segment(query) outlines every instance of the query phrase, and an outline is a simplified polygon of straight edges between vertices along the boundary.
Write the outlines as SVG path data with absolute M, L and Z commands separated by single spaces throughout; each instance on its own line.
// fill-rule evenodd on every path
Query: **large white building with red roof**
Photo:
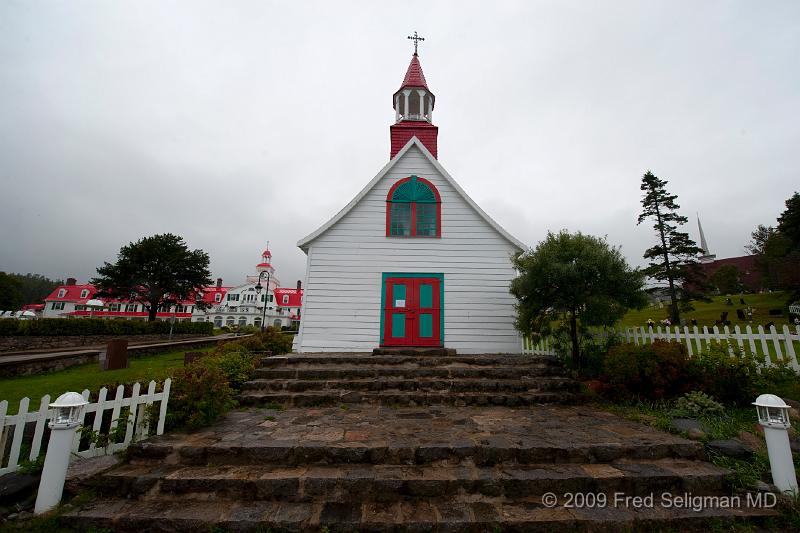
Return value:
M 329 221 L 297 243 L 308 256 L 302 321 L 294 344 L 298 352 L 338 351 L 366 352 L 378 347 L 449 347 L 464 353 L 520 353 L 522 340 L 514 327 L 515 301 L 508 289 L 515 272 L 510 258 L 527 247 L 503 229 L 468 196 L 438 161 L 438 128 L 431 123 L 436 98 L 428 86 L 416 50 L 400 87 L 392 96 L 396 122 L 390 126 L 390 160 L 354 199 Z
M 213 322 L 216 327 L 229 326 L 261 326 L 264 320 L 267 326 L 290 327 L 299 323 L 302 303 L 302 288 L 298 284 L 298 288 L 281 288 L 271 263 L 272 255 L 268 249 L 262 253 L 255 275 L 247 276 L 242 284 L 234 286 L 224 286 L 220 277 L 217 283 L 203 290 L 202 300 L 206 308 L 201 310 L 195 301 L 182 301 L 159 310 L 157 320 Z M 103 306 L 86 305 L 95 298 L 96 288 L 90 284 L 78 284 L 74 278 L 69 278 L 65 284 L 58 287 L 46 298 L 42 313 L 42 318 L 99 318 L 147 321 L 148 316 L 147 307 L 143 303 L 106 298 L 99 298 Z M 260 279 L 262 291 L 255 291 Z

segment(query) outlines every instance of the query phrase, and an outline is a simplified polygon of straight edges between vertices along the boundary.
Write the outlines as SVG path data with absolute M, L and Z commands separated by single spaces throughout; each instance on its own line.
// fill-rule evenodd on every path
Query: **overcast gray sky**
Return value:
M 699 212 L 712 251 L 720 257 L 742 255 L 752 229 L 760 223 L 773 225 L 787 198 L 800 187 L 800 11 L 799 1 L 574 1 L 478 2 L 62 1 L 1 0 L 0 17 L 0 270 L 87 279 L 124 244 L 153 233 L 173 232 L 210 254 L 213 274 L 234 285 L 252 270 L 268 240 L 280 280 L 288 287 L 305 274 L 305 256 L 294 244 L 347 204 L 388 160 L 392 93 L 399 87 L 414 48 L 405 37 L 415 30 L 426 38 L 419 55 L 429 86 L 437 96 L 434 121 L 439 127 L 439 160 L 479 205 L 516 237 L 533 246 L 550 230 L 568 229 L 606 237 L 636 265 L 654 237 L 650 226 L 637 226 L 641 175 L 648 169 L 668 181 L 696 237 L 695 212 Z

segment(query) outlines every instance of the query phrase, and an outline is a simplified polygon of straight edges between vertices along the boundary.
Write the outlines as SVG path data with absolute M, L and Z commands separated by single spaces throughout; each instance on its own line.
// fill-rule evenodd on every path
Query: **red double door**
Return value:
M 383 314 L 383 346 L 441 346 L 441 309 L 440 278 L 403 278 L 397 277 L 385 279 L 385 294 Z

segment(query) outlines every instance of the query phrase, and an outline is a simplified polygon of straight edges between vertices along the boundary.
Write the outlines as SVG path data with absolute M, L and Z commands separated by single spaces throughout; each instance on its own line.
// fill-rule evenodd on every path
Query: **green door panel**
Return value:
M 419 288 L 420 300 L 419 308 L 431 308 L 433 305 L 433 286 L 430 284 L 420 284 Z
M 406 315 L 402 313 L 392 313 L 392 337 L 399 338 L 405 337 L 405 331 Z
M 433 315 L 429 314 L 419 314 L 419 323 L 420 337 L 427 338 L 433 337 Z

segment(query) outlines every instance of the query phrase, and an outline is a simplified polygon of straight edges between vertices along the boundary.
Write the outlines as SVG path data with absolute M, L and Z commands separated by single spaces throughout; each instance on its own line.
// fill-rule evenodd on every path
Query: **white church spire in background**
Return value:
M 698 226 L 700 237 L 700 247 L 704 253 L 698 258 L 701 263 L 708 263 L 713 262 L 716 258 L 716 254 L 710 254 L 709 250 L 702 226 L 700 220 L 699 213 L 697 213 L 697 218 Z

